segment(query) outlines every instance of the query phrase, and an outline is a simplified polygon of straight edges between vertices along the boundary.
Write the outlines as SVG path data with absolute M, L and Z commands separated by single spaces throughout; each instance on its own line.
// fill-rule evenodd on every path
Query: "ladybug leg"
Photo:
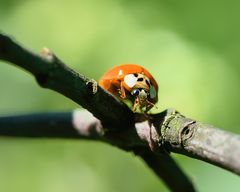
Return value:
M 147 113 L 151 108 L 155 106 L 156 107 L 153 103 L 147 100 L 147 104 L 145 112 Z
M 136 112 L 137 107 L 139 104 L 139 98 L 137 97 L 134 102 L 133 109 L 132 108 L 133 112 Z
M 126 95 L 125 90 L 123 84 L 123 82 L 121 82 L 120 87 L 119 93 L 121 98 L 124 99 L 126 98 Z

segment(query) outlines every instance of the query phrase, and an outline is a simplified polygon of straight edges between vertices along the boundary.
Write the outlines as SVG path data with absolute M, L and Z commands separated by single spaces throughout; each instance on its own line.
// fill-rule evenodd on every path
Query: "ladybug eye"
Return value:
M 134 96 L 138 96 L 140 92 L 139 89 L 134 89 L 132 92 L 133 97 Z

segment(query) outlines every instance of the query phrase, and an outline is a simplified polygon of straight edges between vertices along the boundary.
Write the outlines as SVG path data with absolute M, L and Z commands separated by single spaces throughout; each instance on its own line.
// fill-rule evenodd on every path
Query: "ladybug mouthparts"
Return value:
M 133 111 L 135 112 L 138 106 L 140 110 L 145 112 L 146 114 L 154 105 L 153 103 L 149 101 L 150 94 L 149 91 L 145 90 L 146 89 L 137 88 L 135 89 L 131 92 L 131 94 L 134 98 L 134 102 Z M 142 109 L 145 107 L 145 110 Z
M 145 90 L 140 88 L 135 88 L 137 89 L 132 89 L 134 90 L 130 93 L 135 97 L 137 97 L 141 100 L 139 101 L 143 101 L 147 99 L 148 99 L 149 93 L 149 92 Z

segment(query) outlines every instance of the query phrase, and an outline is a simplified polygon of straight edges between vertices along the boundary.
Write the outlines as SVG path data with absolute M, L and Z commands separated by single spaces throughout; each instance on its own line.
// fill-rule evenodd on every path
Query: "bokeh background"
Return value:
M 219 1 L 162 0 L 158 1 L 128 0 L 61 0 L 0 0 L 0 30 L 12 36 L 19 42 L 37 52 L 45 45 L 49 48 L 72 68 L 92 78 L 97 79 L 110 67 L 123 63 L 137 63 L 143 65 L 156 77 L 160 87 L 158 111 L 171 107 L 175 108 L 187 116 L 239 134 L 240 114 L 240 103 L 239 99 L 240 87 L 240 22 L 240 2 L 231 0 Z M 77 191 L 96 192 L 169 191 L 164 185 L 145 165 L 142 161 L 133 155 L 102 143 L 82 141 L 37 139 L 17 139 L 0 137 L 0 192 L 54 192 Z M 41 89 L 30 74 L 0 61 L 0 115 L 28 113 L 43 111 L 68 111 L 80 107 L 68 99 L 50 90 Z M 211 192 L 240 191 L 240 180 L 238 176 L 203 162 L 179 155 L 173 155 L 176 160 L 191 178 L 200 192 Z

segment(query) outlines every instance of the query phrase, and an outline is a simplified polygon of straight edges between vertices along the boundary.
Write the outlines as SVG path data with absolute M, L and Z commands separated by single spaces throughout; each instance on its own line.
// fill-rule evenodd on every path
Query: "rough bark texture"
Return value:
M 195 158 L 203 160 L 210 163 L 221 167 L 240 175 L 240 136 L 222 130 L 214 127 L 210 125 L 193 120 L 185 117 L 179 113 L 173 110 L 169 110 L 164 123 L 159 122 L 155 122 L 155 126 L 158 128 L 161 133 L 162 137 L 162 142 L 166 149 L 173 152 L 183 154 Z
M 51 89 L 62 94 L 67 97 L 71 99 L 94 114 L 97 118 L 101 120 L 103 124 L 109 124 L 111 128 L 117 130 L 119 125 L 125 125 L 120 128 L 122 129 L 129 126 L 133 124 L 132 118 L 128 117 L 133 117 L 133 113 L 129 110 L 127 106 L 117 100 L 113 97 L 98 86 L 96 81 L 88 78 L 74 71 L 62 62 L 53 54 L 46 48 L 42 49 L 41 54 L 36 54 L 29 51 L 13 41 L 12 39 L 5 35 L 0 34 L 0 59 L 7 61 L 20 67 L 24 69 L 33 74 L 37 81 L 40 86 Z M 114 113 L 112 112 L 114 109 Z
M 168 186 L 173 191 L 195 191 L 191 182 L 169 155 L 170 152 L 180 153 L 192 157 L 203 160 L 221 167 L 240 175 L 240 136 L 232 134 L 185 117 L 174 110 L 166 110 L 161 113 L 149 116 L 131 113 L 128 107 L 100 88 L 95 81 L 78 74 L 65 65 L 47 49 L 44 49 L 41 55 L 34 54 L 19 45 L 6 35 L 0 34 L 0 59 L 14 64 L 28 71 L 34 75 L 38 83 L 42 86 L 56 91 L 68 97 L 90 111 L 91 113 L 84 111 L 78 111 L 61 114 L 40 114 L 19 116 L 5 117 L 0 117 L 0 135 L 4 136 L 25 137 L 53 137 L 97 140 L 106 142 L 127 151 L 131 151 L 142 158 L 146 163 Z

